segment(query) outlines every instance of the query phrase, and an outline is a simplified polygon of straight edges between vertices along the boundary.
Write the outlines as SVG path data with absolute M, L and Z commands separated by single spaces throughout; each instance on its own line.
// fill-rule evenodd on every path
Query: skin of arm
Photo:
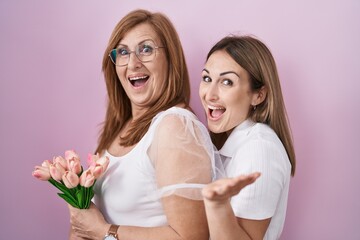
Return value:
M 185 239 L 207 239 L 197 235 L 206 235 L 207 234 L 206 218 L 204 224 L 205 232 L 201 234 L 195 227 L 186 228 L 192 224 L 198 226 L 198 222 L 194 219 L 189 219 L 185 211 L 183 217 L 179 216 L 173 217 L 177 221 L 172 221 L 172 225 L 160 227 L 144 227 L 120 226 L 118 230 L 118 236 L 119 240 L 133 240 L 146 239 L 150 240 L 161 239 L 172 239 L 176 240 Z M 76 209 L 69 205 L 69 207 L 71 218 L 71 230 L 69 239 L 73 240 L 76 239 L 103 239 L 107 232 L 110 226 L 110 224 L 105 221 L 101 213 L 93 203 L 89 209 Z M 167 202 L 169 207 L 172 205 L 180 206 L 185 205 L 179 210 L 188 211 L 195 211 L 194 214 L 197 212 L 196 209 L 203 209 L 203 206 L 196 205 L 201 202 L 191 204 L 185 201 L 191 201 L 186 199 L 174 196 L 169 198 Z M 177 213 L 173 212 L 170 216 Z M 186 220 L 182 218 L 186 217 Z
M 204 198 L 206 213 L 209 226 L 211 239 L 216 240 L 225 239 L 229 240 L 250 239 L 263 239 L 270 222 L 271 218 L 260 220 L 252 220 L 240 218 L 235 216 L 230 203 L 230 198 L 238 193 L 242 189 L 248 185 L 254 183 L 261 173 L 254 173 L 247 175 L 242 175 L 237 177 L 217 180 L 203 188 L 202 193 Z
M 162 198 L 163 208 L 168 221 L 168 225 L 160 227 L 146 227 L 120 226 L 118 229 L 118 236 L 119 240 L 137 240 L 141 239 L 152 240 L 160 240 L 164 239 L 179 240 L 209 240 L 209 234 L 204 205 L 204 201 L 193 200 L 181 197 L 173 194 Z M 175 184 L 185 180 L 183 174 L 192 170 L 195 165 L 202 163 L 182 149 L 162 147 L 157 150 L 156 173 L 156 177 L 159 187 Z M 110 224 L 106 222 L 100 211 L 99 211 L 93 203 L 89 209 L 81 210 L 69 206 L 70 214 L 70 220 L 72 227 L 71 235 L 70 239 L 99 239 L 103 239 L 109 228 Z M 163 120 L 165 127 L 161 127 L 158 132 L 158 139 L 164 140 L 160 145 L 166 144 L 167 142 L 172 143 L 171 139 L 182 134 L 183 129 L 180 127 L 182 123 L 178 117 L 170 117 Z M 200 180 L 195 176 L 191 181 L 207 181 L 207 183 L 211 181 L 211 167 L 209 163 L 209 173 L 201 176 Z M 190 139 L 186 139 L 184 148 L 192 148 L 197 145 Z M 202 155 L 201 149 L 195 149 L 197 156 Z

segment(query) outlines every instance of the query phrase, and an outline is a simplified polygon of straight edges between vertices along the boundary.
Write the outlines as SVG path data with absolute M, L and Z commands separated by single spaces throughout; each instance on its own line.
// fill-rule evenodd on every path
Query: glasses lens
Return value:
M 126 47 L 120 46 L 116 49 L 111 50 L 111 51 L 109 55 L 111 59 L 111 60 L 115 65 L 119 66 L 123 66 L 128 64 L 128 60 L 129 58 L 130 52 Z
M 130 56 L 130 54 L 135 52 L 137 58 L 142 62 L 148 62 L 153 60 L 155 56 L 156 45 L 151 41 L 145 41 L 136 46 L 135 51 L 131 51 L 125 46 L 121 45 L 116 49 L 111 50 L 110 54 L 109 55 L 113 63 L 118 66 L 124 66 L 128 64 Z
M 116 57 L 117 53 L 116 55 L 117 50 L 115 49 L 113 49 L 110 53 L 109 55 L 111 60 L 115 65 L 116 63 Z
M 154 43 L 150 41 L 149 41 L 142 43 L 137 46 L 136 52 L 138 57 L 142 62 L 146 62 L 151 61 L 154 59 L 155 53 L 155 48 L 156 48 Z

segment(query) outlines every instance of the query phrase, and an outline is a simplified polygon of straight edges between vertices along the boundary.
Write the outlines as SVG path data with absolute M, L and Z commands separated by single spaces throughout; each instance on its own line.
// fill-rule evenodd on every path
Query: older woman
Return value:
M 99 145 L 96 151 L 109 157 L 111 162 L 104 176 L 96 181 L 94 203 L 89 210 L 81 210 L 70 207 L 72 229 L 70 238 L 99 239 L 157 239 L 209 239 L 209 235 L 203 203 L 201 199 L 201 188 L 215 178 L 215 164 L 213 146 L 207 130 L 190 110 L 189 106 L 190 88 L 188 73 L 181 44 L 175 29 L 167 17 L 160 13 L 152 13 L 142 10 L 135 10 L 124 17 L 117 25 L 112 34 L 103 59 L 103 68 L 109 99 L 105 122 L 99 141 Z

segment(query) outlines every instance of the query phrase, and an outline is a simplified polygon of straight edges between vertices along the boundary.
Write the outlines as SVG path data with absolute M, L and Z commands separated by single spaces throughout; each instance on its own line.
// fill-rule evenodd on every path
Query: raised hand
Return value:
M 205 201 L 208 201 L 216 203 L 223 203 L 229 200 L 233 196 L 237 194 L 246 186 L 255 182 L 257 178 L 261 175 L 259 172 L 257 172 L 247 175 L 242 175 L 232 178 L 228 178 L 220 179 L 209 184 L 203 188 L 202 192 L 203 198 L 204 196 Z

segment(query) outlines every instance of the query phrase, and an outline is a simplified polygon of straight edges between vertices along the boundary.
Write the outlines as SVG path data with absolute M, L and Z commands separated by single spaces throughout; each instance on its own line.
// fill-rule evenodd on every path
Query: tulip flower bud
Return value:
M 42 164 L 43 167 L 45 167 L 49 168 L 52 163 L 50 160 L 45 160 Z
M 62 156 L 58 156 L 53 158 L 53 163 L 57 163 L 61 165 L 63 169 L 68 170 L 67 162 Z
M 96 163 L 95 158 L 98 157 L 98 153 L 97 155 L 93 155 L 89 153 L 88 155 L 87 162 L 88 166 L 95 166 Z
M 90 170 L 91 169 L 88 169 L 86 170 L 81 174 L 80 179 L 80 185 L 84 187 L 88 187 L 87 188 L 92 186 L 93 185 L 95 181 L 95 177 L 94 176 Z
M 62 177 L 66 170 L 62 167 L 62 165 L 56 162 L 57 163 L 54 163 L 49 166 L 50 174 L 53 179 L 57 181 L 59 181 L 63 178 Z
M 80 158 L 78 154 L 73 150 L 67 150 L 69 151 L 65 151 L 65 158 L 67 161 L 71 159 L 75 158 L 75 159 L 80 161 Z
M 104 173 L 108 166 L 109 162 L 109 158 L 106 156 L 100 158 L 94 163 L 96 164 L 89 167 L 91 168 L 89 168 L 96 179 L 98 178 Z
M 49 168 L 44 166 L 36 166 L 34 171 L 32 173 L 33 176 L 40 180 L 45 181 L 49 180 L 51 176 L 50 175 Z
M 71 189 L 72 188 L 76 187 L 79 183 L 79 177 L 75 173 L 70 171 L 66 171 L 64 175 L 62 176 L 62 180 L 67 188 Z
M 96 161 L 96 164 L 102 166 L 104 171 L 106 170 L 110 162 L 110 159 L 106 156 L 104 156 L 100 158 Z
M 67 159 L 68 165 L 68 170 L 75 173 L 75 174 L 79 174 L 80 173 L 82 168 L 81 165 L 80 160 L 78 159 L 73 158 L 68 160 Z

